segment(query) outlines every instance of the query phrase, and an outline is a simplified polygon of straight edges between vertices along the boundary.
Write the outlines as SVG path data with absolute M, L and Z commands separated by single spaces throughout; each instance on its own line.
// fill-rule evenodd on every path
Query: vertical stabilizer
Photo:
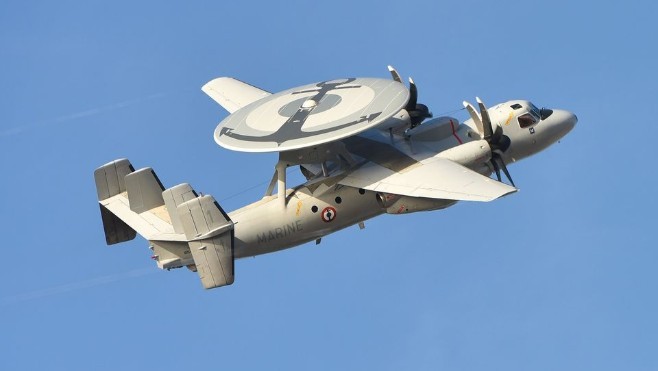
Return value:
M 215 201 L 212 196 L 202 196 L 179 205 L 177 209 L 197 270 L 203 285 L 206 289 L 233 284 L 234 279 L 233 224 L 227 215 Z
M 137 213 L 141 213 L 159 206 L 165 205 L 162 194 L 164 188 L 154 171 L 150 168 L 144 168 L 131 173 L 125 176 L 125 187 L 128 194 L 130 209 Z
M 174 229 L 176 233 L 185 233 L 177 211 L 178 206 L 187 201 L 197 198 L 197 194 L 188 183 L 183 183 L 165 190 L 162 194 L 168 212 Z
M 125 182 L 124 183 L 125 176 L 135 171 L 128 159 L 119 159 L 106 164 L 95 170 L 94 175 L 97 191 L 98 200 L 101 201 L 126 191 Z
M 96 185 L 98 200 L 102 201 L 122 193 L 126 191 L 125 182 L 125 176 L 133 172 L 134 168 L 127 159 L 119 159 L 104 165 L 95 170 L 94 175 Z M 107 244 L 111 245 L 131 240 L 136 237 L 136 231 L 109 210 L 101 203 L 99 205 Z

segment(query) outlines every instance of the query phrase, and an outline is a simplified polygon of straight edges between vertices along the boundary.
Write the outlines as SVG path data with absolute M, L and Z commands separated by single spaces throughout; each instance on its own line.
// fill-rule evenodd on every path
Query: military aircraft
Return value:
M 461 201 L 490 201 L 517 191 L 506 165 L 533 155 L 559 140 L 576 125 L 577 116 L 565 110 L 538 108 L 527 100 L 512 100 L 489 108 L 477 97 L 478 108 L 467 102 L 462 103 L 471 118 L 461 123 L 453 117 L 433 117 L 427 106 L 418 103 L 418 89 L 411 77 L 407 88 L 396 69 L 389 67 L 392 79 L 372 78 L 349 78 L 326 81 L 294 88 L 273 94 L 232 78 L 221 77 L 207 83 L 201 89 L 230 113 L 216 128 L 213 139 L 223 148 L 247 152 L 277 152 L 279 158 L 264 198 L 227 214 L 210 195 L 200 195 L 187 183 L 165 188 L 151 168 L 135 170 L 127 159 L 116 160 L 97 168 L 94 174 L 107 245 L 133 240 L 138 232 L 148 241 L 158 268 L 166 269 L 185 267 L 198 273 L 206 290 L 234 283 L 234 260 L 273 252 L 313 241 L 319 244 L 323 236 L 356 224 L 363 229 L 364 221 L 384 213 L 399 214 L 442 209 Z M 297 166 L 307 181 L 292 188 L 287 187 L 286 168 Z M 510 183 L 501 183 L 501 170 Z

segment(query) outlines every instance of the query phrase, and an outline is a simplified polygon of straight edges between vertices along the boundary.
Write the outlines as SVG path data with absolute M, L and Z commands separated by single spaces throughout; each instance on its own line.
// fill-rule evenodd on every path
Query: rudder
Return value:
M 106 164 L 95 170 L 94 175 L 98 200 L 102 201 L 126 191 L 125 181 L 124 180 L 126 176 L 134 172 L 134 168 L 127 159 L 119 159 Z M 104 204 L 99 204 L 107 246 L 131 240 L 136 237 L 136 231 L 129 226 L 105 207 Z
M 212 196 L 202 196 L 178 205 L 177 211 L 192 253 L 197 270 L 204 287 L 208 289 L 232 284 L 234 280 L 234 236 L 233 223 L 228 216 L 216 202 Z

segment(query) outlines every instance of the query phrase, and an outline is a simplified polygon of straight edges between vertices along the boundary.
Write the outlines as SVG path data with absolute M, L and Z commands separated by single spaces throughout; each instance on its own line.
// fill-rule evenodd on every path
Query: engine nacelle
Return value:
M 390 207 L 403 196 L 395 194 L 383 193 L 377 193 L 376 195 L 377 201 L 378 203 L 381 207 L 386 209 Z
M 458 201 L 442 199 L 422 198 L 383 193 L 377 193 L 377 200 L 380 206 L 386 209 L 386 213 L 391 214 L 403 214 L 424 211 L 439 210 L 453 205 Z
M 478 140 L 459 145 L 443 151 L 437 155 L 438 157 L 445 158 L 469 168 L 474 169 L 480 168 L 482 166 L 491 159 L 491 150 L 489 144 L 484 140 Z
M 377 129 L 386 131 L 391 130 L 395 133 L 400 133 L 404 131 L 410 127 L 411 123 L 411 119 L 408 112 L 404 109 L 401 109 L 398 113 L 387 119 L 375 127 Z
M 410 138 L 415 141 L 439 141 L 452 136 L 454 132 L 459 126 L 459 121 L 455 118 L 444 116 L 429 120 L 418 126 L 407 131 L 406 134 L 407 138 Z

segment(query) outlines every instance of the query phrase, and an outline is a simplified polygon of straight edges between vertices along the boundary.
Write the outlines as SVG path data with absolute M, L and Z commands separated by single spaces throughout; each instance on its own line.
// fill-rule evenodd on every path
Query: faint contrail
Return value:
M 146 96 L 132 99 L 108 105 L 77 112 L 55 118 L 34 123 L 17 126 L 16 127 L 0 131 L 0 137 L 4 137 L 19 134 L 27 130 L 42 126 L 53 124 L 58 124 L 86 117 L 92 116 L 97 114 L 122 108 L 148 100 L 159 98 L 168 95 L 168 92 L 161 92 Z
M 143 268 L 117 274 L 104 276 L 86 280 L 65 284 L 12 296 L 5 297 L 0 300 L 0 306 L 4 306 L 42 298 L 94 287 L 115 282 L 126 279 L 143 276 L 152 273 L 157 272 L 157 269 L 152 268 Z

